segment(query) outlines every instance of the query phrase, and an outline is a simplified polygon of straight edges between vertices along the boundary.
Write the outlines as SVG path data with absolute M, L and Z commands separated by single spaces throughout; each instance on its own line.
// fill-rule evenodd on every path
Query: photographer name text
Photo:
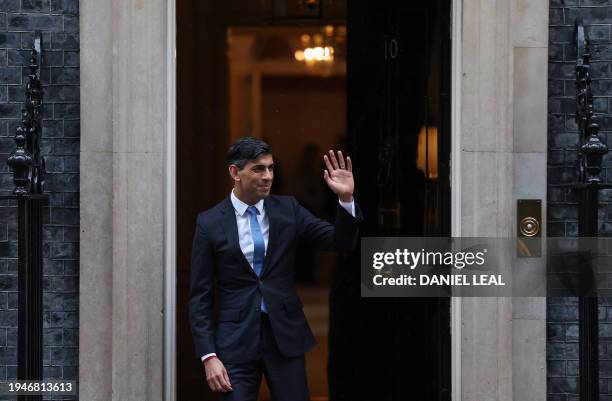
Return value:
M 435 275 L 426 275 L 422 274 L 417 276 L 405 275 L 405 274 L 398 277 L 387 277 L 379 274 L 373 276 L 373 284 L 379 286 L 467 286 L 505 286 L 506 284 L 503 280 L 502 275 L 491 275 L 487 274 L 471 275 L 457 274 Z

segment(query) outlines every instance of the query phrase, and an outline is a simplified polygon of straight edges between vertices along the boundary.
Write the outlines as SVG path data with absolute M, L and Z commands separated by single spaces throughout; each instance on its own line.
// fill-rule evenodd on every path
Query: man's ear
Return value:
M 240 181 L 240 178 L 238 174 L 238 167 L 235 165 L 233 164 L 228 167 L 228 169 L 229 173 L 233 181 Z

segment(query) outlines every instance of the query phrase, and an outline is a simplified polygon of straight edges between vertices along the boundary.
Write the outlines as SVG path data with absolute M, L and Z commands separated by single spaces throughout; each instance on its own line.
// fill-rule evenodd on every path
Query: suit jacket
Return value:
M 272 330 L 280 351 L 286 358 L 302 355 L 314 346 L 316 342 L 303 313 L 301 301 L 294 289 L 294 278 L 296 245 L 299 239 L 309 240 L 318 248 L 332 250 L 350 250 L 355 247 L 358 236 L 358 222 L 363 219 L 356 203 L 355 218 L 339 205 L 335 225 L 315 217 L 292 197 L 269 195 L 263 202 L 270 223 L 268 244 L 261 276 L 257 276 L 243 254 L 238 241 L 238 231 L 234 209 L 229 196 L 214 207 L 198 215 L 193 243 L 189 303 L 189 313 L 193 337 L 198 358 L 214 351 L 223 363 L 241 363 L 261 358 L 260 337 L 261 310 L 260 305 L 262 293 L 265 300 Z M 216 297 L 218 315 L 213 316 L 213 301 Z

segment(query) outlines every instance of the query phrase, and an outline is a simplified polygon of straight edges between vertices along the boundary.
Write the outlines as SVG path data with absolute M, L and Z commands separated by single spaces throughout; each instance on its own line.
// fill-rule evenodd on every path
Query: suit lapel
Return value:
M 221 211 L 224 215 L 223 222 L 223 227 L 226 234 L 229 246 L 232 252 L 238 254 L 239 262 L 251 276 L 257 277 L 251 266 L 245 257 L 240 247 L 238 236 L 238 231 L 235 212 L 229 196 L 227 196 L 225 204 Z
M 271 206 L 270 197 L 264 199 L 264 207 L 268 218 L 269 226 L 269 233 L 268 244 L 264 261 L 264 265 L 262 271 L 262 277 L 269 269 L 270 262 L 273 253 L 277 244 L 279 227 L 277 211 Z

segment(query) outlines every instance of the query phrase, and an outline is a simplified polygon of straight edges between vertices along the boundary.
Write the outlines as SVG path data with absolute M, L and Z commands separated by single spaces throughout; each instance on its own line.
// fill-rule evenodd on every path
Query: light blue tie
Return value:
M 251 233 L 254 245 L 253 264 L 254 273 L 259 277 L 261 274 L 263 269 L 265 253 L 265 245 L 263 235 L 257 219 L 259 212 L 257 208 L 251 205 L 246 211 L 250 214 L 250 223 Z M 261 311 L 267 313 L 267 309 L 262 294 L 261 303 Z

